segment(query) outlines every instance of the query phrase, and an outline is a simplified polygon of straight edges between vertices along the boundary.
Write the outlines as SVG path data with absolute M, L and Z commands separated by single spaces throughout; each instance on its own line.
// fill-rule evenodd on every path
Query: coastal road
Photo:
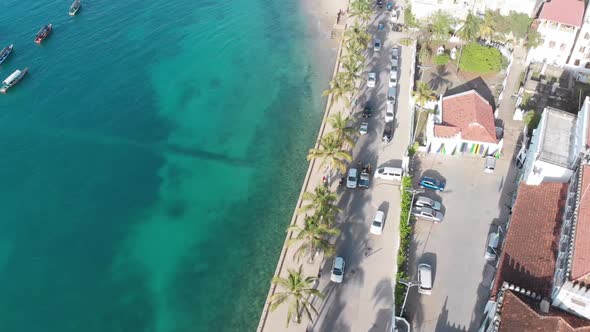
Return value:
M 396 259 L 399 242 L 400 184 L 371 179 L 370 189 L 339 189 L 341 193 L 340 206 L 343 210 L 337 221 L 341 234 L 337 242 L 337 255 L 343 256 L 346 261 L 346 271 L 343 284 L 330 283 L 330 271 L 332 259 L 327 260 L 322 270 L 319 289 L 326 294 L 326 299 L 319 304 L 320 316 L 309 328 L 313 331 L 336 331 L 341 332 L 356 331 L 385 332 L 390 330 L 393 311 L 393 279 L 396 272 Z M 360 113 L 365 102 L 369 103 L 374 111 L 374 115 L 369 121 L 369 134 L 360 137 L 353 151 L 354 165 L 359 161 L 365 164 L 370 162 L 374 170 L 381 165 L 401 166 L 402 157 L 409 144 L 409 130 L 410 115 L 409 110 L 411 59 L 413 53 L 410 47 L 401 46 L 400 68 L 396 117 L 393 125 L 395 129 L 393 139 L 390 143 L 384 144 L 381 139 L 385 123 L 386 100 L 391 63 L 390 56 L 391 49 L 405 34 L 391 31 L 389 23 L 384 31 L 377 31 L 378 22 L 387 20 L 389 12 L 383 10 L 373 19 L 369 32 L 381 39 L 384 45 L 380 52 L 369 51 L 366 72 L 373 71 L 378 73 L 378 81 L 374 88 L 364 88 L 358 109 L 354 109 L 353 116 L 360 123 Z M 387 213 L 383 235 L 378 236 L 369 234 L 369 226 L 378 208 Z

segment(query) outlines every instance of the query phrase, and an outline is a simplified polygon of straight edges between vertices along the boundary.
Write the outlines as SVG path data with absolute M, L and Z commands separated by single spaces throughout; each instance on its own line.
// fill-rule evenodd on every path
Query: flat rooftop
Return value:
M 538 159 L 544 161 L 564 167 L 570 167 L 573 160 L 572 152 L 574 149 L 574 142 L 576 122 L 576 116 L 572 114 L 550 107 L 546 107 L 542 115 L 545 119 L 541 121 L 541 137 L 539 149 L 539 155 Z

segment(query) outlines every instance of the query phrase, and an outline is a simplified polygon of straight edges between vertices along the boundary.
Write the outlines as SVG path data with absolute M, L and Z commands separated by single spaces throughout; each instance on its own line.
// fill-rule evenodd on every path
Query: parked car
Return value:
M 398 72 L 399 70 L 398 71 L 398 67 L 397 65 L 393 65 L 392 63 L 391 67 L 391 71 L 393 71 Z
M 430 295 L 432 291 L 432 270 L 430 265 L 423 263 L 418 266 L 418 279 L 420 283 L 418 290 L 419 293 L 422 294 L 426 295 Z
M 368 188 L 370 183 L 370 173 L 366 171 L 362 171 L 364 172 L 361 172 L 359 181 L 358 186 L 362 188 Z
M 484 172 L 486 173 L 490 173 L 490 174 L 494 172 L 496 163 L 496 158 L 493 156 L 487 156 L 486 158 L 485 156 Z
M 362 135 L 366 135 L 368 132 L 368 122 L 365 121 L 361 123 L 359 130 L 359 134 Z
M 379 178 L 384 180 L 397 181 L 401 181 L 403 175 L 403 171 L 401 168 L 393 167 L 381 167 L 376 170 L 374 177 Z
M 348 172 L 346 187 L 352 189 L 356 188 L 358 184 L 358 170 L 355 168 L 350 168 Z
M 391 122 L 393 121 L 395 116 L 394 111 L 394 104 L 392 103 L 386 103 L 386 107 L 385 122 Z
M 392 123 L 386 123 L 384 127 L 384 129 L 382 139 L 385 143 L 387 143 L 391 141 L 393 134 L 393 128 Z
M 419 196 L 415 199 L 414 204 L 414 206 L 419 207 L 425 207 L 430 208 L 436 211 L 440 211 L 441 207 L 441 203 L 430 198 L 423 196 Z
M 443 192 L 446 186 L 446 182 L 440 181 L 430 177 L 422 177 L 419 183 L 420 187 L 422 188 L 426 188 L 435 190 Z
M 362 115 L 363 118 L 368 118 L 372 117 L 372 110 L 367 104 L 363 110 Z
M 377 0 L 376 3 L 379 8 L 382 8 L 383 6 L 383 1 L 381 0 Z
M 494 232 L 496 233 L 491 233 L 488 238 L 488 241 L 484 258 L 489 261 L 494 260 L 496 259 L 497 255 L 497 251 L 499 243 L 499 236 L 500 238 L 499 232 Z
M 412 212 L 416 217 L 421 219 L 438 223 L 442 222 L 444 217 L 442 213 L 439 211 L 437 211 L 427 207 L 413 207 Z
M 384 221 L 384 216 L 385 216 L 383 211 L 378 210 L 375 215 L 372 222 L 370 229 L 370 233 L 377 235 L 381 235 L 382 233 Z
M 370 72 L 368 75 L 367 83 L 367 87 L 374 87 L 376 83 L 376 73 L 374 72 Z
M 395 104 L 396 101 L 397 91 L 396 87 L 391 87 L 388 89 L 387 102 L 387 103 L 391 104 Z
M 392 71 L 390 72 L 389 87 L 396 87 L 397 85 L 397 71 Z
M 392 61 L 395 60 L 399 60 L 399 45 L 398 47 L 397 45 L 393 47 L 391 51 L 391 55 Z
M 336 283 L 340 283 L 344 280 L 343 279 L 345 268 L 345 261 L 343 257 L 337 256 L 334 260 L 331 273 L 331 278 L 330 276 L 331 281 Z
M 374 51 L 378 52 L 379 51 L 381 50 L 381 45 L 382 47 L 381 40 L 379 39 L 375 39 L 374 44 Z

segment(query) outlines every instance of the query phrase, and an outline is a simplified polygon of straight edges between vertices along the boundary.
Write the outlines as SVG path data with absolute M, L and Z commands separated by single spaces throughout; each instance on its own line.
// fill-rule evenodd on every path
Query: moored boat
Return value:
M 2 64 L 7 58 L 11 53 L 13 49 L 13 45 L 12 44 L 4 48 L 0 51 L 0 64 Z
M 81 5 L 79 0 L 75 0 L 72 4 L 69 10 L 69 15 L 71 16 L 75 16 L 79 9 L 80 9 Z
M 2 86 L 0 88 L 0 93 L 6 93 L 7 90 L 17 84 L 28 72 L 28 67 L 22 70 L 17 70 L 14 72 L 9 76 L 2 82 Z
M 36 43 L 40 44 L 50 33 L 52 30 L 52 24 L 49 24 L 40 29 L 36 36 L 35 40 L 35 44 Z

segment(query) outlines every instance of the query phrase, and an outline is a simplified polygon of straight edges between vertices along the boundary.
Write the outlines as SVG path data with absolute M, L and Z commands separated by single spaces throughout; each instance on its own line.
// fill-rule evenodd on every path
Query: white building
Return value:
M 505 16 L 509 15 L 511 11 L 528 15 L 530 17 L 535 17 L 542 0 L 485 0 L 483 3 L 483 8 L 478 8 L 478 12 L 485 13 L 485 10 L 499 11 L 501 15 Z
M 439 100 L 436 114 L 430 114 L 426 126 L 426 143 L 427 149 L 430 153 L 449 154 L 468 154 L 493 155 L 498 154 L 503 142 L 497 138 L 494 114 L 491 104 L 473 89 L 466 92 L 444 97 Z
M 590 12 L 586 6 L 586 11 L 583 20 L 582 26 L 580 30 L 572 51 L 567 67 L 572 70 L 583 75 L 590 75 Z
M 410 0 L 413 14 L 419 19 L 425 18 L 440 10 L 444 11 L 456 19 L 462 20 L 466 18 L 468 13 L 472 11 L 477 14 L 483 15 L 486 9 L 498 11 L 503 15 L 507 15 L 512 11 L 529 15 L 530 17 L 534 17 L 542 0 Z
M 584 15 L 585 5 L 584 0 L 552 0 L 544 3 L 540 11 L 538 19 L 536 21 L 537 30 L 541 35 L 544 41 L 537 47 L 530 50 L 527 59 L 528 62 L 543 62 L 553 64 L 559 66 L 565 66 L 568 62 L 574 46 L 578 32 L 582 25 Z

